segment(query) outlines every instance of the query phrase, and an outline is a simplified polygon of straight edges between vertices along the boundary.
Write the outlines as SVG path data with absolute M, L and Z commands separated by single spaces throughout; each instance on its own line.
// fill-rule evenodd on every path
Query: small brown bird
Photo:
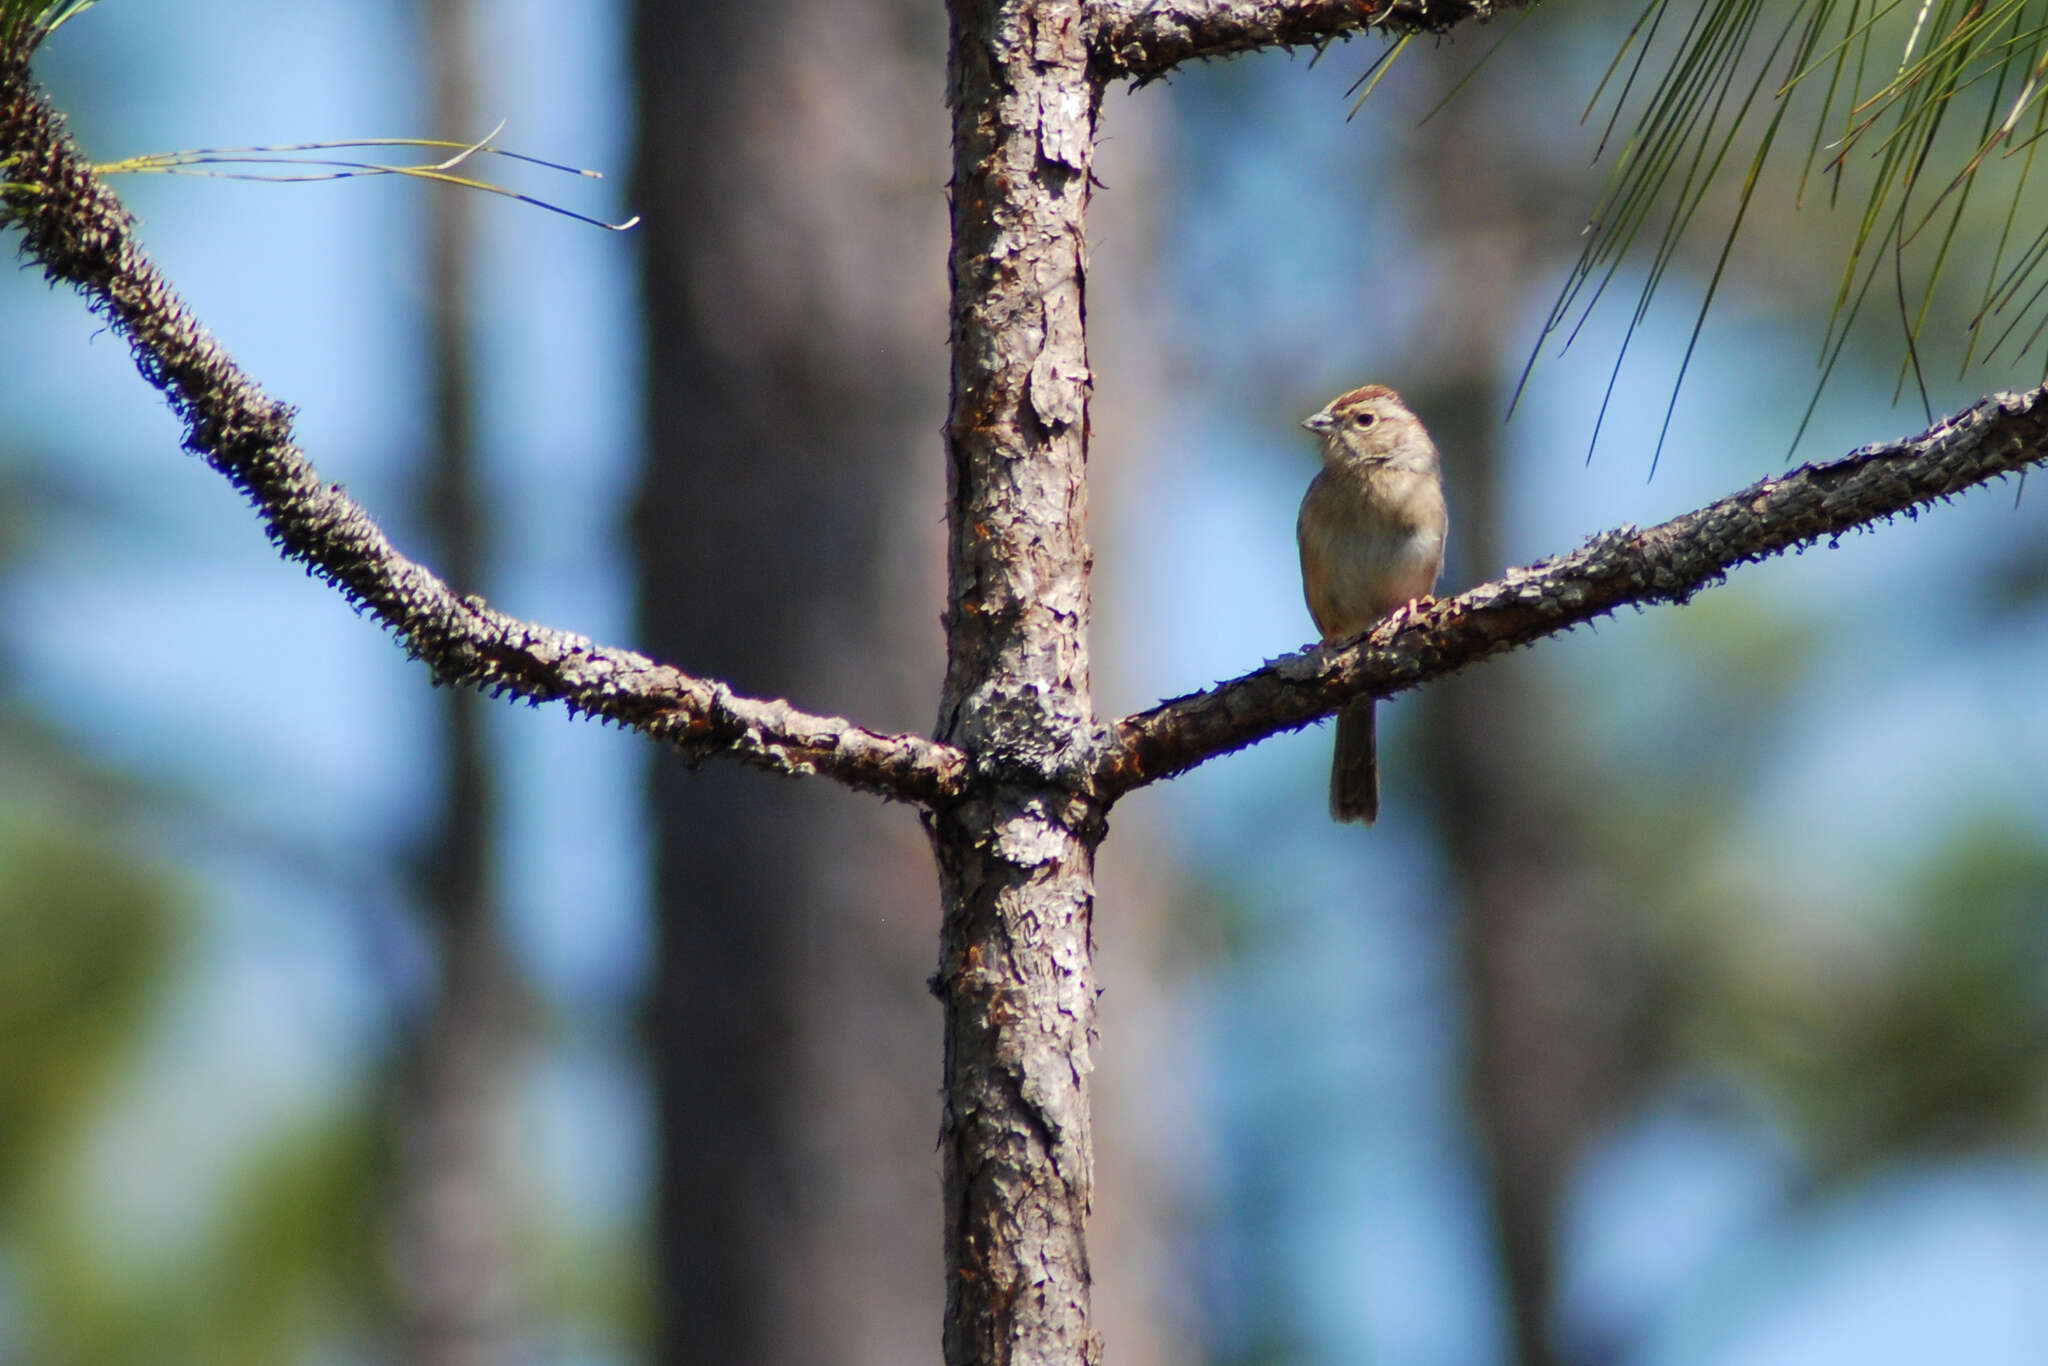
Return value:
M 1448 521 L 1436 448 L 1422 424 L 1391 388 L 1368 384 L 1342 394 L 1301 424 L 1319 436 L 1324 464 L 1302 501 L 1297 527 L 1305 596 L 1313 619 L 1326 644 L 1359 635 L 1403 605 L 1432 594 L 1443 566 Z M 1332 819 L 1373 823 L 1379 807 L 1373 698 L 1348 703 L 1338 715 L 1330 797 Z

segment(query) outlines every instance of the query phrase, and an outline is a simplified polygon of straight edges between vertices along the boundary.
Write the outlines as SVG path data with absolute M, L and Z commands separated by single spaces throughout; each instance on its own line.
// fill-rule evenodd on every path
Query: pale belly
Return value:
M 1359 634 L 1407 602 L 1432 593 L 1441 571 L 1445 543 L 1441 530 L 1386 515 L 1355 497 L 1335 498 L 1333 490 L 1312 488 L 1298 527 L 1305 591 L 1310 611 L 1324 639 L 1337 639 Z M 1323 504 L 1311 518 L 1311 499 Z

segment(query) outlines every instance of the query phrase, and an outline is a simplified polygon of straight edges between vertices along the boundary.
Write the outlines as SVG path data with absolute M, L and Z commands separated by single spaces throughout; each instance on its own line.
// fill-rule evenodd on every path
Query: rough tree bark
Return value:
M 127 213 L 74 148 L 27 69 L 31 38 L 0 51 L 0 225 L 18 228 L 27 258 L 80 289 L 129 341 L 141 368 L 186 422 L 186 443 L 253 500 L 273 541 L 391 629 L 440 681 L 505 692 L 630 725 L 693 758 L 724 757 L 775 773 L 820 775 L 924 807 L 945 907 L 937 991 L 945 1005 L 947 1090 L 943 1131 L 948 1363 L 1063 1365 L 1097 1360 L 1085 1235 L 1092 1165 L 1087 1087 L 1095 990 L 1090 957 L 1093 857 L 1116 797 L 1369 695 L 1385 697 L 1628 605 L 1684 601 L 1740 564 L 1871 524 L 2048 460 L 2048 391 L 1992 397 L 1915 437 L 1772 478 L 1649 531 L 1621 527 L 1571 554 L 1395 619 L 1361 640 L 1292 654 L 1236 680 L 1105 726 L 1093 716 L 1087 689 L 1088 552 L 1082 526 L 1088 385 L 1082 228 L 1099 94 L 1110 79 L 1159 77 L 1179 61 L 1378 28 L 1429 31 L 1494 12 L 1486 0 L 1212 0 L 953 0 L 948 94 L 954 118 L 953 393 L 947 427 L 949 650 L 937 739 L 878 733 L 499 613 L 398 553 L 362 508 L 320 477 L 293 441 L 290 414 L 236 367 L 139 249 Z
M 945 1105 L 942 1134 L 947 1292 L 944 1356 L 949 1364 L 1094 1362 L 1086 1240 L 1093 1158 L 1088 1092 L 1095 1000 L 1092 960 L 1093 859 L 1106 825 L 1088 779 L 1101 741 L 1088 692 L 1089 554 L 1084 532 L 1088 367 L 1083 307 L 1085 214 L 1100 86 L 1092 77 L 1080 0 L 1032 4 L 963 0 L 951 8 L 948 102 L 954 115 L 952 397 L 947 429 L 949 552 L 948 664 L 937 734 L 976 758 L 977 780 L 968 797 L 929 816 L 945 911 L 936 991 L 945 1005 Z

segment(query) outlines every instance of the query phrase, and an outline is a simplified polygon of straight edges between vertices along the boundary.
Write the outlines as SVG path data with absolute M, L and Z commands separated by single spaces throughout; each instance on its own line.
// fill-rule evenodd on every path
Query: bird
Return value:
M 1326 645 L 1360 635 L 1404 605 L 1431 596 L 1443 567 L 1448 521 L 1437 449 L 1423 424 L 1391 387 L 1369 383 L 1339 395 L 1300 424 L 1318 437 L 1323 465 L 1303 497 L 1297 527 L 1304 593 L 1311 616 Z M 1338 714 L 1330 790 L 1330 811 L 1334 821 L 1373 824 L 1379 812 L 1374 699 L 1365 696 L 1346 704 Z

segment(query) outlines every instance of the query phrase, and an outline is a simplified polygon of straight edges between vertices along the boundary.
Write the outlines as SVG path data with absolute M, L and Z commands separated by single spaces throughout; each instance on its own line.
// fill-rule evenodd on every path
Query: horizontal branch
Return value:
M 1836 461 L 1800 467 L 1643 532 L 1629 525 L 1595 536 L 1580 550 L 1394 617 L 1355 643 L 1295 653 L 1206 692 L 1179 698 L 1119 722 L 1097 770 L 1098 791 L 1109 799 L 1278 733 L 1314 722 L 1360 694 L 1383 698 L 1634 604 L 1681 603 L 1737 567 L 1920 508 L 1984 482 L 2048 461 L 2048 387 L 2022 395 L 1994 394 L 1909 440 L 1863 447 Z
M 1266 48 L 1318 45 L 1371 28 L 1398 35 L 1419 32 L 1442 33 L 1467 20 L 1485 20 L 1521 7 L 1525 0 L 1090 0 L 1089 15 L 1093 33 L 1092 62 L 1096 78 L 1104 82 L 1128 79 L 1141 83 L 1160 78 L 1179 65 L 1194 60 L 1229 56 Z
M 427 569 L 396 551 L 367 512 L 336 485 L 325 483 L 292 439 L 292 409 L 269 398 L 226 354 L 135 243 L 130 215 L 82 157 L 24 65 L 0 55 L 0 225 L 20 228 L 26 253 L 50 278 L 75 285 L 128 341 L 142 374 L 164 393 L 186 426 L 185 445 L 252 499 L 273 542 L 395 632 L 409 654 L 426 662 L 436 681 L 565 704 L 573 711 L 624 725 L 674 745 L 694 760 L 723 755 L 778 774 L 822 774 L 851 786 L 906 800 L 936 801 L 963 789 L 968 765 L 960 750 L 919 736 L 876 734 L 840 718 L 806 714 L 781 701 L 741 697 L 718 681 L 696 678 L 630 651 L 601 647 L 581 637 L 518 620 L 454 590 Z
M 134 243 L 130 217 L 82 158 L 23 67 L 0 57 L 0 225 L 20 228 L 26 253 L 52 277 L 76 285 L 129 341 L 143 375 L 163 391 L 186 424 L 186 444 L 252 498 L 273 541 L 382 622 L 443 681 L 565 706 L 672 743 L 694 760 L 724 755 L 770 772 L 819 775 L 899 799 L 938 804 L 964 794 L 971 762 L 961 749 L 917 736 L 876 734 L 840 718 L 803 713 L 784 701 L 750 698 L 640 655 L 516 619 L 464 595 L 395 550 L 363 509 L 315 471 L 291 438 L 291 409 L 268 398 L 218 346 Z M 1098 796 L 1112 798 L 1278 732 L 1308 725 L 1357 695 L 1388 696 L 1629 605 L 1684 601 L 1735 566 L 1876 522 L 2048 459 L 2048 398 L 2041 392 L 1991 397 L 1911 440 L 1863 448 L 1833 463 L 1805 466 L 1645 532 L 1627 526 L 1596 537 L 1580 550 L 1396 618 L 1357 643 L 1295 653 L 1229 683 L 1123 719 L 1092 771 Z M 1212 10 L 1305 8 L 1216 4 Z

